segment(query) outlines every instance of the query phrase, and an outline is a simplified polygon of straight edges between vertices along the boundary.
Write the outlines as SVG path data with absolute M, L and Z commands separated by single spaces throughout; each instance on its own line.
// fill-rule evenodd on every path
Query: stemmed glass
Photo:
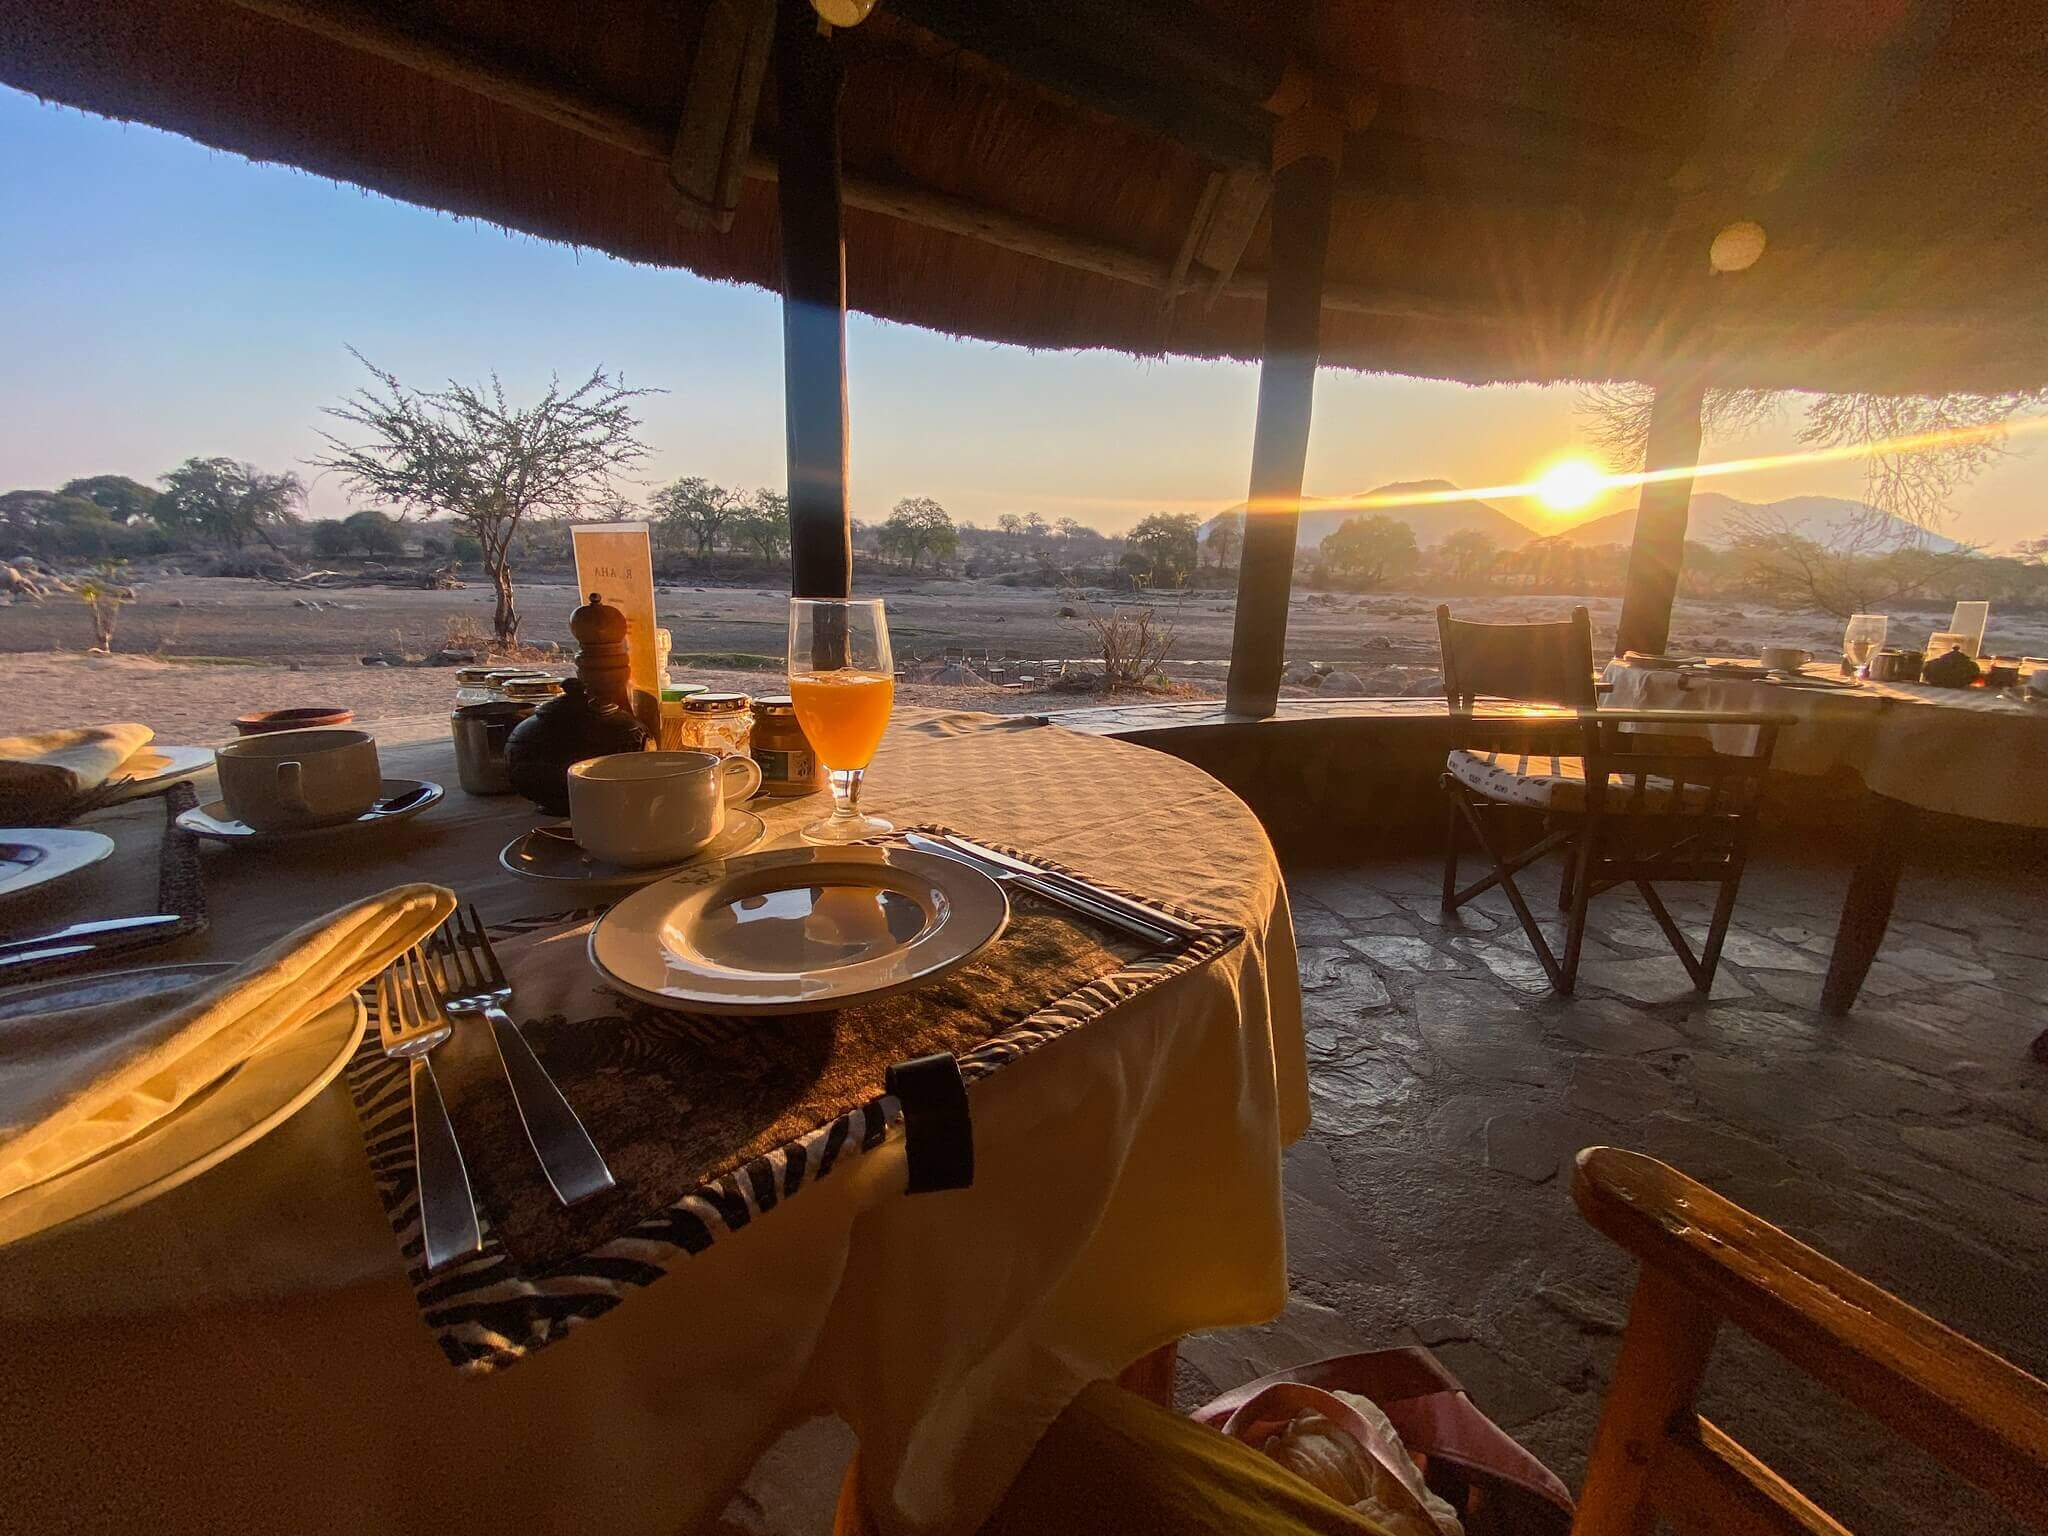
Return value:
M 1883 647 L 1888 629 L 1888 616 L 1877 614 L 1853 614 L 1849 620 L 1844 634 L 1843 647 L 1845 656 L 1858 676 L 1868 677 L 1869 658 Z
M 891 822 L 859 811 L 863 775 L 886 729 L 893 702 L 894 670 L 886 618 L 882 600 L 793 598 L 788 633 L 788 681 L 798 720 L 827 773 L 836 805 L 830 816 L 801 829 L 804 839 L 816 843 L 843 843 L 893 831 Z

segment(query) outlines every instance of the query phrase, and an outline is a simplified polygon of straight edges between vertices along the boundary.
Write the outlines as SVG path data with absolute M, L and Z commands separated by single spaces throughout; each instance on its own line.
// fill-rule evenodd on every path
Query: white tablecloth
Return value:
M 1852 689 L 1799 687 L 1699 673 L 1643 669 L 1614 662 L 1606 669 L 1607 707 L 1779 712 L 1796 718 L 1780 731 L 1773 766 L 1802 777 L 1850 771 L 1871 791 L 1920 808 L 2013 825 L 2048 827 L 2048 706 L 2020 703 L 1982 689 L 1946 689 L 1917 684 L 1859 683 Z M 1747 727 L 1715 727 L 1711 732 L 1718 750 L 1745 753 L 1753 749 L 1753 732 Z M 1815 677 L 1839 679 L 1835 668 L 1816 665 L 1806 670 Z
M 1164 985 L 1100 1026 L 1031 1054 L 974 1090 L 977 1182 L 965 1191 L 905 1198 L 900 1145 L 884 1148 L 692 1259 L 603 1318 L 508 1370 L 477 1378 L 450 1369 L 419 1320 L 339 1082 L 255 1148 L 131 1214 L 0 1252 L 0 1316 L 9 1337 L 0 1394 L 10 1453 L 0 1463 L 0 1505 L 22 1530 L 649 1532 L 682 1530 L 720 1507 L 763 1447 L 804 1416 L 837 1411 L 856 1428 L 877 1513 L 898 1530 L 970 1529 L 992 1504 L 1041 1431 L 1079 1388 L 1183 1332 L 1273 1317 L 1286 1297 L 1279 1150 L 1307 1125 L 1306 1078 L 1290 916 L 1272 852 L 1249 810 L 1196 768 L 1144 749 L 1021 722 L 959 715 L 905 719 L 890 735 L 869 779 L 874 807 L 904 820 L 939 819 L 1244 925 L 1248 942 L 1205 969 Z M 209 849 L 212 933 L 160 958 L 239 957 L 316 911 L 405 879 L 442 880 L 495 920 L 573 905 L 560 889 L 519 881 L 497 868 L 496 850 L 533 818 L 522 800 L 464 796 L 440 724 L 425 722 L 408 748 L 384 731 L 386 772 L 441 779 L 450 798 L 414 823 L 277 850 Z M 47 917 L 147 908 L 159 814 L 147 805 L 94 818 L 123 848 Z M 820 810 L 810 799 L 768 811 L 779 838 Z

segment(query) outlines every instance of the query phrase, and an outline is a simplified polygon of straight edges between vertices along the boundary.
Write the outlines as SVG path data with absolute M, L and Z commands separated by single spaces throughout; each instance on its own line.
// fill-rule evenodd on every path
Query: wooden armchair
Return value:
M 1710 1348 L 1723 1322 L 1739 1328 L 1995 1497 L 2036 1529 L 2048 1530 L 2048 1386 L 1669 1167 L 1639 1154 L 1597 1146 L 1578 1154 L 1572 1196 L 1589 1223 L 1642 1260 L 1642 1269 L 1572 1526 L 1573 1536 L 1639 1536 L 1660 1516 L 1680 1533 L 1838 1533 L 1845 1529 L 1694 1408 Z
M 1577 1154 L 1572 1196 L 1589 1223 L 1641 1260 L 1640 1276 L 1570 1530 L 1572 1536 L 1645 1536 L 1660 1517 L 1685 1536 L 1849 1536 L 1844 1527 L 1695 1409 L 1715 1333 L 1725 1322 L 1742 1330 L 2002 1502 L 2035 1529 L 2048 1531 L 2048 1386 L 1663 1163 L 1623 1150 L 1594 1146 Z M 1136 1393 L 1168 1385 L 1171 1373 L 1149 1384 L 1129 1376 L 1112 1433 L 1101 1430 L 1102 1399 L 1075 1405 L 1034 1456 L 986 1531 L 1043 1530 L 1076 1536 L 1172 1529 L 1184 1536 L 1245 1536 L 1245 1532 L 1369 1536 L 1377 1529 L 1306 1489 L 1274 1485 L 1270 1463 L 1234 1441 L 1210 1450 L 1167 1410 L 1142 1404 Z M 1203 1523 L 1158 1524 L 1158 1489 L 1192 1485 L 1219 1514 Z M 875 1536 L 855 1458 L 841 1492 L 835 1536 Z M 1085 1470 L 1099 1490 L 1057 1519 L 1015 1520 L 1016 1510 L 1054 1508 Z M 1237 1391 L 1235 1398 L 1279 1380 L 1335 1381 L 1346 1361 L 1333 1360 L 1274 1374 Z

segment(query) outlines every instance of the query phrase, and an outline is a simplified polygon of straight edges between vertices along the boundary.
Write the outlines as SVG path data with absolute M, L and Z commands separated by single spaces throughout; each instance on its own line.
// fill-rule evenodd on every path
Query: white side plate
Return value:
M 0 829 L 0 897 L 12 895 L 69 875 L 107 858 L 114 850 L 114 841 L 100 833 L 71 829 Z
M 775 849 L 686 870 L 625 897 L 594 925 L 588 945 L 592 964 L 611 984 L 654 1005 L 728 1015 L 768 1015 L 835 1008 L 907 989 L 957 969 L 1002 933 L 1009 917 L 1008 899 L 994 880 L 961 862 L 894 847 L 847 846 Z
M 184 746 L 160 746 L 152 743 L 130 756 L 110 776 L 105 786 L 110 801 L 115 803 L 154 791 L 172 782 L 198 774 L 213 765 L 214 754 L 211 748 Z
M 285 1037 L 270 1044 L 152 1126 L 76 1168 L 0 1200 L 0 1246 L 70 1223 L 103 1218 L 132 1208 L 200 1176 L 284 1122 L 340 1073 L 359 1041 L 366 1017 L 358 995 L 351 994 Z M 107 1003 L 209 980 L 232 967 L 217 963 L 193 963 L 55 980 L 0 993 L 0 1031 L 9 1017 L 29 1012 Z

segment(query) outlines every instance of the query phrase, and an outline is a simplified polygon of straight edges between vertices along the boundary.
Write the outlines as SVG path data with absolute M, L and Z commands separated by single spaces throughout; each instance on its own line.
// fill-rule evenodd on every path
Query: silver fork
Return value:
M 401 956 L 377 978 L 379 1040 L 388 1057 L 408 1061 L 414 1141 L 415 1173 L 426 1265 L 431 1271 L 482 1249 L 482 1238 L 466 1167 L 429 1058 L 431 1051 L 451 1037 L 454 1028 L 433 990 L 416 948 Z
M 614 1178 L 581 1122 L 504 1008 L 513 992 L 473 905 L 465 916 L 459 909 L 437 930 L 427 954 L 442 1001 L 455 1013 L 479 1013 L 488 1021 L 524 1130 L 548 1181 L 563 1204 L 570 1205 L 615 1186 Z

